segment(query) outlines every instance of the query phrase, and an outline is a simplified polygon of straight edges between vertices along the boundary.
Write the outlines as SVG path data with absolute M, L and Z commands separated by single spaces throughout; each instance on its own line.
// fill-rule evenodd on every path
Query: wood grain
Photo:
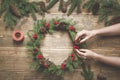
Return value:
M 12 40 L 12 36 L 11 36 L 13 31 L 9 30 L 5 30 L 4 23 L 2 18 L 0 18 L 0 80 L 84 80 L 82 76 L 80 75 L 81 69 L 81 68 L 75 70 L 75 72 L 70 72 L 72 73 L 66 72 L 66 73 L 63 77 L 63 78 L 56 77 L 49 75 L 43 75 L 45 74 L 35 72 L 33 69 L 30 69 L 30 65 L 32 61 L 28 56 L 30 54 L 25 47 L 28 40 L 27 33 L 29 31 L 33 29 L 33 26 L 34 22 L 31 17 L 28 18 L 26 17 L 22 19 L 26 19 L 26 23 L 18 28 L 21 29 L 25 34 L 25 39 L 23 43 L 19 45 L 14 44 Z M 51 60 L 56 62 L 54 63 L 59 65 L 62 61 L 61 59 L 65 59 L 71 51 L 72 49 L 72 44 L 67 34 L 57 33 L 55 33 L 54 36 L 50 37 L 50 35 L 46 36 L 43 42 L 42 43 L 41 41 L 42 45 L 41 49 L 46 57 L 46 58 L 53 57 L 55 57 L 50 59 Z M 46 18 L 48 22 L 51 18 L 59 17 L 61 18 L 72 19 L 78 23 L 76 27 L 77 31 L 79 31 L 85 29 L 89 30 L 98 29 L 104 27 L 103 24 L 104 23 L 97 23 L 97 17 L 99 16 L 92 16 L 91 14 L 87 14 L 84 12 L 83 12 L 80 14 L 76 15 L 76 13 L 74 13 L 70 16 L 69 17 L 62 13 L 57 11 L 58 5 L 54 5 L 56 6 L 49 11 L 51 12 L 50 14 L 46 14 L 45 18 Z M 120 37 L 116 36 L 114 37 L 106 37 L 94 38 L 88 41 L 87 40 L 88 48 L 89 49 L 90 49 L 100 54 L 102 54 L 108 56 L 119 56 L 120 58 Z M 120 69 L 106 65 L 105 64 L 94 61 L 91 61 L 90 64 L 92 65 L 92 69 L 94 72 L 95 76 L 95 80 L 97 80 L 96 78 L 97 74 L 105 74 L 103 75 L 107 77 L 107 80 L 119 80 L 120 73 Z M 42 17 L 36 14 L 38 19 L 41 19 Z M 18 29 L 17 27 L 14 29 Z M 60 35 L 62 34 L 63 36 Z M 58 39 L 61 38 L 60 40 Z M 61 58 L 58 57 L 60 56 Z M 56 56 L 56 60 L 55 58 Z

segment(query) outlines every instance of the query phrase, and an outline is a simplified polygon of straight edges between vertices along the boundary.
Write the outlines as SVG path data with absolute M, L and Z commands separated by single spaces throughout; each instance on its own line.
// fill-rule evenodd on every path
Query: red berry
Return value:
M 63 64 L 62 62 L 61 67 L 63 70 L 66 68 L 66 64 L 64 63 Z
M 56 21 L 55 23 L 54 21 L 54 25 L 56 25 L 60 23 Z
M 79 49 L 79 46 L 74 46 L 74 49 Z
M 35 33 L 33 36 L 34 39 L 37 39 L 38 37 L 37 33 L 36 35 Z
M 73 26 L 71 26 L 70 25 L 69 30 L 74 31 L 75 31 L 75 27 Z
M 48 22 L 47 24 L 46 22 L 45 27 L 50 28 L 50 24 Z
M 38 59 L 42 59 L 43 57 L 43 55 L 39 54 L 38 57 Z
M 71 57 L 74 57 L 75 56 L 73 52 L 71 55 Z

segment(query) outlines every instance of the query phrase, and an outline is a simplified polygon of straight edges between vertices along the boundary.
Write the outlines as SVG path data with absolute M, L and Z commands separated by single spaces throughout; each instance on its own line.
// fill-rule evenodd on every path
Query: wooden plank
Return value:
M 81 70 L 80 68 L 75 70 L 75 72 L 67 73 L 64 75 L 62 79 L 60 78 L 56 78 L 52 79 L 53 76 L 49 75 L 43 75 L 45 74 L 35 72 L 34 70 L 29 68 L 31 62 L 32 60 L 27 56 L 31 53 L 27 51 L 26 47 L 25 47 L 28 40 L 27 33 L 28 31 L 33 29 L 33 26 L 34 22 L 31 17 L 27 18 L 23 18 L 27 21 L 26 22 L 24 25 L 20 26 L 20 28 L 16 27 L 15 30 L 20 29 L 24 32 L 25 36 L 25 40 L 24 40 L 23 44 L 17 45 L 14 44 L 12 40 L 12 32 L 14 31 L 9 30 L 5 30 L 4 26 L 6 25 L 3 22 L 2 18 L 0 18 L 0 80 L 60 80 L 84 80 L 82 76 L 80 74 Z M 102 28 L 104 26 L 103 23 L 97 23 L 97 20 L 98 16 L 94 16 L 90 14 L 85 15 L 87 14 L 84 12 L 78 15 L 77 16 L 75 12 L 70 16 L 69 17 L 64 14 L 57 11 L 58 9 L 58 5 L 55 5 L 55 8 L 53 8 L 50 10 L 51 14 L 46 14 L 45 18 L 49 21 L 52 18 L 60 17 L 61 18 L 72 19 L 78 23 L 76 28 L 78 32 L 79 31 L 83 29 L 91 30 L 96 29 Z M 70 40 L 67 35 L 65 35 L 60 41 L 61 42 L 56 42 L 60 39 L 50 37 L 50 35 L 45 41 L 47 45 L 43 44 L 42 48 L 43 53 L 48 53 L 46 54 L 45 54 L 49 59 L 50 55 L 50 54 L 54 56 L 54 58 L 56 57 L 56 62 L 54 59 L 52 60 L 59 64 L 62 62 L 60 59 L 63 59 L 64 60 L 68 55 L 71 51 L 72 47 Z M 89 49 L 90 49 L 100 54 L 102 54 L 108 56 L 119 56 L 120 58 L 120 38 L 118 37 L 102 37 L 98 38 L 95 38 L 88 41 L 87 40 L 88 48 Z M 94 72 L 95 76 L 95 80 L 97 80 L 96 77 L 98 74 L 102 74 L 107 77 L 107 80 L 119 80 L 120 69 L 103 64 L 95 61 L 91 61 L 90 64 L 92 65 L 92 69 Z M 37 18 L 39 19 L 43 18 L 41 16 L 37 15 Z M 61 56 L 61 57 L 59 60 L 57 56 Z M 64 56 L 62 55 L 67 52 Z M 61 38 L 61 36 L 59 36 L 57 37 Z M 52 43 L 49 43 L 49 39 L 50 41 Z M 54 36 L 57 36 L 58 32 L 56 35 Z M 56 52 L 55 54 L 52 52 Z M 66 36 L 68 37 L 66 38 L 65 38 Z M 19 24 L 21 23 L 20 21 Z M 50 44 L 53 43 L 55 44 Z M 64 44 L 59 44 L 62 43 Z M 47 52 L 46 50 L 47 47 Z M 57 54 L 59 55 L 54 55 Z

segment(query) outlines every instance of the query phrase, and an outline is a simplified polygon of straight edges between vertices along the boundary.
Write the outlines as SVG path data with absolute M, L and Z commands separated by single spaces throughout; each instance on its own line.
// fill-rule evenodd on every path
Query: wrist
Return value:
M 103 56 L 104 55 L 96 54 L 93 56 L 93 59 L 97 61 L 101 60 L 101 59 Z
M 97 36 L 98 35 L 98 31 L 96 30 L 92 30 L 93 36 Z

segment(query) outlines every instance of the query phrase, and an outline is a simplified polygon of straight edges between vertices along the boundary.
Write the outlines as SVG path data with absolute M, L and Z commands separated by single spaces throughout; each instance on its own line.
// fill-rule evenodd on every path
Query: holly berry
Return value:
M 74 57 L 75 56 L 73 52 L 71 55 L 71 57 Z
M 45 26 L 48 30 L 50 28 L 50 24 L 48 23 L 46 23 Z
M 61 67 L 63 70 L 66 68 L 66 64 L 64 63 L 63 64 L 62 62 Z
M 34 39 L 37 39 L 38 37 L 37 33 L 36 35 L 35 33 L 33 36 Z
M 79 49 L 79 46 L 74 46 L 73 48 L 75 49 Z
M 54 25 L 57 25 L 61 23 L 56 21 L 55 20 Z
M 42 59 L 43 57 L 43 55 L 39 54 L 38 57 L 38 59 Z
M 75 54 L 73 53 L 72 52 L 71 57 L 72 61 L 75 61 Z
M 79 49 L 79 46 L 74 46 L 74 49 Z
M 71 31 L 75 31 L 76 30 L 74 26 L 70 26 L 69 29 Z

